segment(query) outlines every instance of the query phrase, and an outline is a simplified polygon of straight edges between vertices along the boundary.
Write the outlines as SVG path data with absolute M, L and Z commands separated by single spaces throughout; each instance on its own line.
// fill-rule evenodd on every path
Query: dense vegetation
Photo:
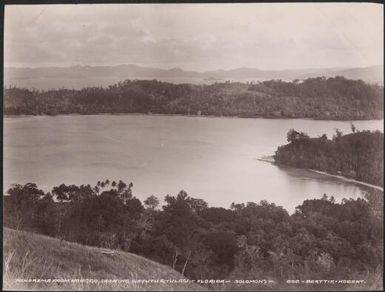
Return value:
M 255 83 L 234 83 L 228 82 L 209 85 L 175 84 L 151 80 L 129 80 L 104 88 L 100 87 L 86 88 L 79 90 L 61 89 L 44 91 L 23 89 L 13 87 L 4 90 L 4 113 L 8 115 L 21 115 L 93 114 L 106 113 L 151 113 L 197 115 L 254 117 L 295 118 L 333 119 L 374 119 L 383 118 L 383 86 L 367 84 L 360 80 L 348 80 L 343 77 L 323 78 L 319 77 L 306 79 L 302 82 L 297 81 L 289 82 L 274 80 Z
M 132 184 L 107 180 L 92 187 L 88 185 L 60 185 L 47 194 L 32 183 L 12 186 L 4 198 L 4 225 L 11 228 L 34 231 L 54 237 L 83 244 L 132 252 L 169 266 L 191 279 L 271 279 L 283 287 L 296 287 L 285 283 L 286 279 L 365 279 L 364 287 L 382 288 L 381 276 L 383 265 L 383 212 L 383 193 L 375 190 L 364 198 L 354 199 L 344 199 L 339 204 L 331 197 L 307 200 L 291 215 L 283 208 L 267 202 L 240 204 L 232 204 L 229 209 L 208 206 L 205 201 L 189 197 L 183 190 L 176 196 L 166 196 L 164 205 L 160 208 L 158 199 L 153 195 L 143 202 L 132 195 Z M 334 288 L 353 287 L 341 284 L 306 286 L 306 288 Z M 243 289 L 261 289 L 269 287 L 259 284 L 253 287 L 242 285 Z
M 313 169 L 328 172 L 328 173 L 341 175 L 379 186 L 383 186 L 384 160 L 384 134 L 378 131 L 373 132 L 367 131 L 357 131 L 354 125 L 352 124 L 353 133 L 345 135 L 337 129 L 336 134 L 332 139 L 328 139 L 326 135 L 316 138 L 310 138 L 304 133 L 300 133 L 292 129 L 288 132 L 287 139 L 289 144 L 279 147 L 276 152 L 274 158 L 277 163 L 296 167 Z

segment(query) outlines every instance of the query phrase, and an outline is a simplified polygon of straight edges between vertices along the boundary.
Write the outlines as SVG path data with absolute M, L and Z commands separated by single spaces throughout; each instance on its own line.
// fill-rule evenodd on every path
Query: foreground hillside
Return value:
M 112 85 L 107 88 L 97 87 L 75 90 L 63 89 L 44 91 L 31 90 L 16 88 L 6 88 L 4 94 L 4 114 L 9 115 L 43 115 L 76 114 L 123 113 L 146 113 L 169 114 L 223 116 L 280 118 L 306 118 L 336 120 L 383 119 L 383 86 L 367 84 L 360 80 L 349 80 L 342 77 L 327 78 L 319 77 L 306 79 L 302 82 L 298 81 L 288 82 L 277 80 L 264 81 L 255 84 L 226 82 L 208 85 L 176 84 L 161 82 L 154 80 L 128 80 Z
M 46 277 L 117 279 L 178 279 L 183 275 L 192 281 L 205 284 L 207 288 L 215 290 L 254 290 L 298 289 L 307 290 L 311 288 L 324 290 L 337 289 L 351 289 L 362 290 L 382 288 L 381 273 L 383 265 L 383 192 L 374 189 L 363 198 L 351 199 L 346 198 L 339 202 L 325 194 L 322 198 L 305 200 L 291 216 L 282 208 L 266 201 L 237 204 L 233 203 L 229 209 L 210 207 L 204 200 L 190 197 L 183 190 L 176 196 L 165 195 L 165 204 L 159 209 L 159 199 L 152 195 L 143 202 L 132 196 L 132 183 L 117 182 L 106 179 L 95 186 L 60 185 L 46 193 L 35 184 L 13 185 L 4 197 L 4 226 L 21 230 L 32 231 L 58 238 L 54 239 L 31 234 L 5 230 L 5 267 L 10 267 L 6 275 L 7 283 L 13 278 Z M 181 286 L 167 285 L 162 289 L 191 289 L 197 286 Z M 126 287 L 114 285 L 114 289 L 136 289 L 149 288 L 135 285 Z M 103 254 L 101 248 L 123 251 L 111 255 Z M 317 279 L 334 280 L 329 283 L 305 283 Z M 79 245 L 63 242 L 60 246 L 60 238 L 83 245 Z M 223 282 L 208 283 L 204 281 L 213 279 Z M 303 282 L 288 283 L 289 278 Z M 138 254 L 150 260 L 135 256 L 130 253 Z M 251 279 L 256 282 L 239 282 Z
M 3 283 L 5 289 L 46 289 L 53 290 L 57 289 L 64 290 L 149 290 L 204 290 L 204 288 L 192 283 L 123 283 L 101 283 L 101 279 L 116 280 L 147 280 L 156 279 L 189 281 L 182 275 L 168 267 L 130 253 L 115 251 L 80 245 L 33 233 L 4 228 L 3 238 L 4 242 L 3 250 L 4 266 Z M 15 279 L 58 279 L 63 280 L 67 279 L 88 280 L 99 279 L 100 283 L 85 282 L 81 283 L 59 282 L 23 283 Z

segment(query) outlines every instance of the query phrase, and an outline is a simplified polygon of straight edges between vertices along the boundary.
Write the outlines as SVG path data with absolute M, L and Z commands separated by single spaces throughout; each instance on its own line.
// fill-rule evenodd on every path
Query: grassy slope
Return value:
M 150 283 L 146 284 L 132 283 L 33 283 L 25 283 L 17 282 L 16 279 L 108 279 L 166 279 L 186 279 L 182 275 L 168 267 L 133 254 L 119 251 L 112 251 L 110 255 L 103 253 L 104 249 L 80 245 L 36 234 L 4 228 L 3 239 L 3 261 L 4 266 L 3 275 L 3 284 L 5 289 L 74 290 L 192 290 L 204 290 L 204 288 L 193 283 L 160 283 L 156 284 Z

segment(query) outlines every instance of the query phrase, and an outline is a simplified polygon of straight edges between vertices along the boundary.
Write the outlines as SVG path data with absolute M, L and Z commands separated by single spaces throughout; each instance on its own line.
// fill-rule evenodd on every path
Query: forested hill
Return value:
M 376 119 L 383 118 L 383 87 L 378 85 L 369 85 L 360 80 L 350 80 L 343 77 L 337 77 L 329 78 L 319 77 L 299 81 L 287 82 L 279 80 L 273 80 L 256 83 L 233 83 L 229 82 L 207 85 L 175 84 L 151 80 L 128 80 L 112 85 L 107 88 L 98 87 L 86 88 L 79 90 L 61 89 L 44 91 L 23 89 L 15 87 L 4 89 L 4 115 L 43 115 L 76 114 L 121 113 L 151 113 L 250 117 L 289 118 L 305 118 L 347 120 L 356 119 Z
M 299 290 L 382 290 L 383 252 L 383 192 L 374 189 L 363 198 L 352 199 L 344 198 L 340 203 L 325 194 L 322 198 L 305 200 L 291 216 L 284 208 L 266 201 L 242 203 L 233 203 L 229 209 L 210 207 L 204 200 L 188 196 L 183 190 L 176 196 L 165 195 L 163 207 L 159 207 L 160 199 L 152 195 L 142 202 L 133 196 L 132 185 L 107 179 L 94 185 L 62 185 L 54 187 L 47 193 L 34 184 L 13 185 L 3 198 L 5 227 L 44 234 L 58 239 L 44 240 L 40 237 L 22 237 L 14 241 L 9 241 L 9 232 L 5 233 L 4 257 L 7 269 L 16 278 L 36 278 L 44 274 L 49 278 L 95 278 L 136 279 L 174 279 L 181 275 L 200 284 L 199 280 L 227 280 L 223 283 L 203 285 L 215 291 Z M 355 285 L 344 282 L 309 284 L 290 284 L 287 279 L 311 280 L 316 279 L 360 280 Z M 120 250 L 111 255 L 100 255 L 100 248 Z M 150 261 L 134 257 L 133 253 L 170 267 L 161 267 Z M 22 266 L 16 259 L 23 259 L 27 267 Z M 88 247 L 71 244 L 64 241 L 71 241 Z M 131 286 L 124 290 L 142 290 Z M 172 273 L 171 268 L 181 274 Z
M 338 174 L 372 184 L 383 186 L 384 158 L 383 148 L 384 146 L 384 134 L 378 131 L 374 132 L 367 131 L 357 132 L 353 124 L 352 127 L 355 133 L 343 135 L 338 129 L 332 140 L 328 139 L 326 135 L 318 138 L 310 138 L 304 133 L 299 133 L 293 129 L 288 132 L 287 139 L 289 144 L 279 147 L 275 154 L 275 162 L 282 164 L 297 167 L 314 169 L 334 174 Z

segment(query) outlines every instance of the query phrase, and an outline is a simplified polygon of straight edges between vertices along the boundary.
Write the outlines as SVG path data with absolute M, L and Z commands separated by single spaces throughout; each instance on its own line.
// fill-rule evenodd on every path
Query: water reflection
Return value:
M 333 196 L 338 203 L 344 198 L 351 198 L 355 199 L 364 195 L 371 188 L 356 183 L 345 181 L 335 177 L 327 176 L 313 172 L 307 170 L 281 166 L 275 166 L 281 171 L 281 179 L 286 182 L 286 187 L 290 194 L 296 194 L 307 193 L 309 199 L 316 198 L 320 198 L 326 193 L 329 197 Z M 296 207 L 296 203 L 289 204 L 288 207 L 292 210 Z M 297 196 L 296 199 L 301 199 L 301 196 Z

